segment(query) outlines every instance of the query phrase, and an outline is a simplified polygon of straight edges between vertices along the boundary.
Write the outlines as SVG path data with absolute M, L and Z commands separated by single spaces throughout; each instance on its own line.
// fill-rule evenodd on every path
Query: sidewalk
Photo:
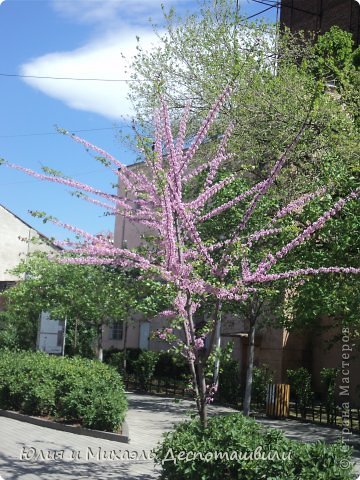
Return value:
M 110 479 L 151 480 L 159 478 L 159 467 L 154 467 L 152 459 L 139 459 L 127 460 L 128 456 L 142 453 L 143 457 L 149 454 L 161 438 L 162 433 L 171 429 L 175 422 L 186 418 L 187 413 L 194 410 L 194 403 L 186 399 L 176 403 L 172 399 L 149 395 L 128 394 L 129 408 L 127 418 L 130 434 L 130 440 L 128 444 L 86 437 L 36 426 L 0 416 L 0 476 L 5 480 L 54 480 L 93 479 L 106 480 Z M 269 426 L 283 429 L 288 437 L 306 441 L 313 441 L 319 439 L 333 441 L 340 437 L 340 432 L 335 430 L 302 423 L 292 420 L 276 421 L 263 418 L 258 420 Z M 232 412 L 230 408 L 214 406 L 210 407 L 211 413 L 221 413 Z M 360 474 L 360 451 L 357 452 L 358 469 Z

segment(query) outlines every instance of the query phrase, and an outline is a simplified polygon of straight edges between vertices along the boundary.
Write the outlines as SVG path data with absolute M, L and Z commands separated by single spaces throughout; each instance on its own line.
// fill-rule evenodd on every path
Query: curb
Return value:
M 125 443 L 129 443 L 129 431 L 127 423 L 124 421 L 121 428 L 123 432 L 120 434 L 89 429 L 81 427 L 75 427 L 70 425 L 66 425 L 35 417 L 26 415 L 16 412 L 0 409 L 0 416 L 28 423 L 35 425 L 52 429 L 71 433 L 81 435 Z

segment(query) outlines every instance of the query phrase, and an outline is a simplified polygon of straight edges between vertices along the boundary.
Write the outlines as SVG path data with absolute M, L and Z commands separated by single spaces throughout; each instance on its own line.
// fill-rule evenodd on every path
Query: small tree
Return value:
M 267 391 L 268 385 L 272 383 L 273 379 L 273 373 L 267 365 L 263 364 L 262 366 L 254 367 L 253 374 L 252 397 L 254 401 L 260 404 L 264 404 L 266 400 Z
M 320 372 L 320 376 L 321 382 L 325 387 L 325 398 L 327 418 L 328 423 L 332 423 L 334 420 L 334 416 L 336 416 L 336 382 L 339 375 L 339 368 L 322 368 Z
M 314 394 L 312 390 L 312 380 L 310 372 L 305 368 L 302 367 L 294 370 L 287 370 L 287 375 L 289 380 L 291 392 L 292 395 L 295 399 L 300 409 L 301 416 L 305 419 L 306 413 L 306 409 L 311 403 L 313 399 Z
M 181 119 L 177 139 L 174 141 L 168 109 L 164 100 L 155 114 L 155 139 L 153 151 L 144 145 L 144 170 L 129 169 L 109 154 L 74 135 L 70 137 L 93 150 L 117 168 L 117 175 L 129 193 L 126 197 L 109 194 L 67 178 L 37 173 L 13 164 L 8 165 L 42 179 L 60 183 L 91 194 L 86 198 L 125 218 L 149 227 L 157 233 L 158 249 L 145 255 L 129 249 L 117 247 L 105 238 L 99 239 L 88 233 L 53 219 L 51 220 L 83 237 L 87 243 L 69 245 L 68 254 L 57 259 L 63 263 L 112 265 L 143 270 L 172 284 L 176 292 L 173 309 L 161 312 L 164 318 L 172 318 L 171 326 L 158 333 L 160 337 L 174 343 L 187 359 L 192 376 L 193 387 L 198 411 L 202 424 L 207 426 L 207 405 L 218 388 L 219 358 L 215 360 L 213 378 L 209 381 L 205 375 L 210 356 L 220 345 L 222 303 L 227 302 L 239 305 L 253 298 L 249 337 L 253 339 L 255 335 L 259 290 L 265 283 L 318 274 L 360 274 L 359 268 L 341 266 L 331 267 L 305 267 L 281 271 L 281 260 L 290 256 L 294 249 L 312 237 L 333 217 L 360 194 L 359 189 L 350 192 L 343 198 L 338 198 L 329 209 L 315 220 L 303 225 L 297 223 L 283 236 L 281 219 L 302 208 L 314 199 L 322 199 L 325 189 L 307 193 L 285 205 L 273 215 L 270 221 L 264 220 L 263 229 L 254 229 L 251 221 L 255 212 L 280 174 L 290 152 L 297 147 L 304 131 L 308 128 L 311 108 L 306 114 L 301 128 L 272 166 L 268 176 L 223 205 L 213 208 L 211 201 L 217 193 L 236 179 L 235 174 L 218 181 L 217 174 L 221 164 L 226 158 L 226 146 L 233 128 L 231 124 L 220 140 L 216 155 L 208 161 L 199 164 L 195 157 L 219 111 L 229 98 L 232 89 L 228 86 L 216 101 L 189 146 L 186 140 L 186 129 L 191 104 L 186 106 Z M 208 243 L 203 241 L 199 226 L 212 218 L 240 204 L 245 203 L 241 220 L 231 232 Z M 196 318 L 196 313 L 204 302 L 210 298 L 214 300 L 214 309 L 211 316 L 200 325 Z M 186 198 L 185 191 L 190 181 L 204 173 L 203 187 L 195 198 Z M 246 399 L 249 404 L 252 378 L 252 362 L 249 361 Z M 250 361 L 254 351 L 254 341 L 249 348 Z M 266 246 L 258 250 L 259 241 L 264 241 Z M 181 330 L 182 336 L 176 334 Z
M 155 372 L 156 365 L 158 361 L 159 357 L 159 353 L 151 351 L 142 351 L 139 356 L 137 360 L 134 361 L 134 367 L 136 378 L 139 382 L 141 389 L 145 391 L 149 389 L 150 383 L 154 376 Z

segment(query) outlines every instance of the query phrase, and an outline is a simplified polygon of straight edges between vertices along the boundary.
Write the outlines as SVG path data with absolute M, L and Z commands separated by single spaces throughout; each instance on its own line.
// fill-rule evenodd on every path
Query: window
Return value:
M 110 324 L 110 340 L 121 340 L 123 337 L 123 322 L 117 322 Z
M 11 287 L 15 285 L 17 283 L 14 281 L 0 281 L 0 292 L 2 292 Z

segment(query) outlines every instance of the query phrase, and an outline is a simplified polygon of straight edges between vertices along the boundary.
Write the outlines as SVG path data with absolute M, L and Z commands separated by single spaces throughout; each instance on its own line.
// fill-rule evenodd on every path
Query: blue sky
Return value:
M 1 46 L 0 89 L 1 108 L 0 123 L 0 157 L 38 171 L 44 164 L 82 181 L 110 192 L 114 177 L 79 146 L 66 137 L 55 133 L 55 124 L 72 132 L 86 130 L 77 134 L 107 150 L 126 164 L 132 163 L 134 156 L 118 141 L 116 130 L 129 128 L 131 107 L 126 98 L 127 88 L 126 82 L 103 82 L 25 78 L 7 75 L 25 75 L 88 78 L 127 78 L 126 64 L 119 53 L 130 59 L 134 52 L 137 34 L 143 43 L 149 45 L 154 41 L 149 17 L 161 23 L 161 2 L 178 10 L 193 12 L 198 8 L 197 0 L 39 0 L 0 0 L 0 42 Z M 62 239 L 69 236 L 68 232 L 32 217 L 27 210 L 45 211 L 67 223 L 73 224 L 92 233 L 113 230 L 114 219 L 110 216 L 104 217 L 101 209 L 70 196 L 66 188 L 56 184 L 39 181 L 1 165 L 0 172 L 0 203 L 46 235 Z M 252 15 L 266 8 L 250 0 L 242 0 L 242 14 Z M 275 13 L 273 9 L 263 15 L 273 22 Z

